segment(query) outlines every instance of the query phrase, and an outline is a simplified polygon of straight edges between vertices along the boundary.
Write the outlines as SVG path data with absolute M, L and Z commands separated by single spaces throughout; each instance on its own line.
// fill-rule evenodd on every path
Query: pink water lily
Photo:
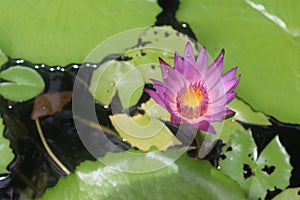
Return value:
M 235 78 L 237 67 L 230 70 L 222 75 L 223 62 L 224 56 L 224 51 L 222 51 L 212 64 L 208 65 L 208 56 L 205 47 L 202 48 L 196 60 L 195 58 L 193 49 L 190 43 L 187 43 L 183 59 L 176 51 L 175 53 L 174 68 L 161 59 L 160 61 L 163 79 L 163 82 L 151 79 L 153 81 L 156 91 L 148 89 L 144 89 L 157 103 L 170 112 L 171 116 L 171 123 L 176 124 L 185 124 L 206 132 L 216 133 L 215 129 L 211 124 L 211 122 L 222 122 L 226 116 L 234 113 L 233 111 L 226 107 L 236 96 L 234 90 L 237 86 L 240 79 L 240 75 Z

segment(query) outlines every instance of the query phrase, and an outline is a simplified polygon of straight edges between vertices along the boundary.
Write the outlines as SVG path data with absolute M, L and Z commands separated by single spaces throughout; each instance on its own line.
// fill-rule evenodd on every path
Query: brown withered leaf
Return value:
M 57 112 L 61 110 L 65 105 L 71 101 L 72 96 L 72 92 L 70 91 L 63 91 L 65 92 L 60 92 L 46 93 L 39 96 L 35 98 L 34 105 L 31 115 L 31 119 L 35 120 L 35 119 L 43 116 L 52 115 Z

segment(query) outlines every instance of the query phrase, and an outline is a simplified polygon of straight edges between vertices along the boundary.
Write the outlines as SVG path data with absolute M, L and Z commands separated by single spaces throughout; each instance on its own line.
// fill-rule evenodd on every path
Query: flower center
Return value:
M 206 112 L 208 103 L 208 95 L 206 89 L 202 83 L 200 82 L 197 83 L 182 87 L 177 94 L 176 100 L 177 108 L 178 112 L 184 117 L 190 119 L 197 118 L 201 116 Z

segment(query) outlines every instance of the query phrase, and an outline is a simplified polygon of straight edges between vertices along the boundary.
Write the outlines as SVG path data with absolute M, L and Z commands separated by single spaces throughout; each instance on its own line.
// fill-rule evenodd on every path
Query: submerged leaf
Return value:
M 35 98 L 34 103 L 33 112 L 32 110 L 31 119 L 33 119 L 33 120 L 37 118 L 49 115 L 52 115 L 57 112 L 61 110 L 65 105 L 71 101 L 72 96 L 72 92 L 55 92 L 53 93 L 46 93 L 39 96 Z

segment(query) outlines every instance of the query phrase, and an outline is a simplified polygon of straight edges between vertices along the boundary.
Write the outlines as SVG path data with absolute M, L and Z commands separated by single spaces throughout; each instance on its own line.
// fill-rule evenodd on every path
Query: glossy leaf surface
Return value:
M 278 137 L 275 137 L 262 152 L 260 155 L 258 155 L 256 146 L 253 139 L 252 139 L 250 131 L 237 131 L 236 134 L 232 135 L 230 140 L 224 148 L 225 156 L 220 162 L 221 171 L 228 175 L 239 183 L 243 190 L 248 193 L 248 198 L 251 199 L 264 198 L 268 189 L 272 190 L 276 188 L 281 189 L 285 189 L 289 184 L 290 175 L 292 168 L 289 162 L 289 156 L 280 142 Z
M 24 1 L 13 0 L 13 1 L 1 1 L 0 11 L 1 15 L 0 20 L 0 45 L 5 53 L 12 57 L 18 57 L 25 58 L 36 63 L 46 63 L 50 65 L 64 65 L 75 62 L 81 63 L 90 52 L 94 48 L 100 43 L 113 35 L 126 30 L 142 27 L 147 27 L 153 25 L 155 21 L 155 15 L 161 10 L 155 1 L 127 0 L 123 1 L 115 0 L 108 1 L 104 0 L 96 1 L 90 0 L 82 2 L 83 1 L 64 2 L 57 0 L 48 2 Z
M 28 68 L 20 66 L 15 66 L 1 72 L 0 74 L 0 78 L 6 81 L 0 82 L 0 95 L 7 99 L 14 101 L 22 101 L 30 99 L 42 92 L 45 86 L 44 80 L 42 78 L 35 70 Z
M 300 75 L 300 47 L 300 25 L 294 20 L 299 19 L 299 11 L 300 5 L 299 1 L 293 0 L 285 2 L 278 0 L 273 1 L 261 0 L 252 1 L 250 0 L 231 0 L 222 2 L 218 0 L 209 1 L 202 0 L 198 1 L 181 1 L 177 15 L 178 19 L 189 22 L 197 36 L 200 44 L 205 45 L 207 49 L 212 55 L 216 55 L 220 49 L 225 48 L 225 70 L 237 65 L 239 66 L 238 72 L 242 74 L 241 81 L 237 89 L 238 95 L 246 101 L 250 103 L 255 109 L 273 116 L 282 121 L 293 123 L 300 123 L 299 115 L 300 111 L 299 103 L 300 95 L 299 89 L 300 81 L 299 77 Z
M 246 198 L 240 190 L 237 184 L 219 171 L 211 166 L 207 161 L 199 161 L 183 156 L 174 163 L 160 170 L 152 172 L 139 174 L 129 173 L 124 173 L 115 170 L 98 162 L 92 162 L 88 161 L 82 164 L 77 168 L 76 173 L 60 180 L 57 186 L 48 190 L 42 199 L 46 200 L 60 197 L 66 199 L 82 200 L 87 199 L 161 199 L 184 199 L 188 198 L 193 199 L 209 199 L 207 200 L 221 199 L 226 196 L 229 199 L 236 199 L 241 200 Z M 126 165 L 133 162 L 142 166 L 144 163 L 144 159 L 136 160 L 124 160 L 121 152 L 117 156 L 111 155 L 107 155 L 108 159 L 116 159 L 116 165 Z M 168 153 L 156 153 L 151 156 L 159 162 L 169 159 Z

